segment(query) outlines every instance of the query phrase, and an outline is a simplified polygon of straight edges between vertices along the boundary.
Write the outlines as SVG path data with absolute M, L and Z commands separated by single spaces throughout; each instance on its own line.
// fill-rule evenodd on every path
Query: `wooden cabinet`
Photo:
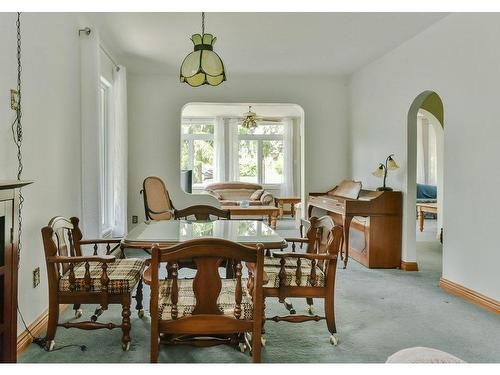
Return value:
M 17 346 L 17 280 L 18 260 L 17 251 L 18 247 L 17 242 L 18 226 L 17 226 L 19 202 L 19 188 L 30 183 L 26 181 L 0 181 L 0 362 L 16 362 Z

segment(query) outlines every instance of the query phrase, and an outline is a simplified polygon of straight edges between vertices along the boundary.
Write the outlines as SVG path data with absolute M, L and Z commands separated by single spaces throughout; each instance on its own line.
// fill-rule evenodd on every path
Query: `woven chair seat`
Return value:
M 108 293 L 117 294 L 128 293 L 133 290 L 140 278 L 145 266 L 144 259 L 128 258 L 126 259 L 118 259 L 114 262 L 108 264 L 107 273 L 109 278 Z M 90 291 L 101 292 L 102 263 L 96 263 L 90 263 Z M 86 291 L 85 286 L 85 263 L 80 263 L 74 266 L 75 282 L 75 291 Z M 69 272 L 68 270 L 59 281 L 59 291 L 70 291 Z
M 193 279 L 178 279 L 177 283 L 178 287 L 178 301 L 177 306 L 178 314 L 177 318 L 191 315 L 196 305 L 196 299 L 193 290 Z M 236 305 L 235 301 L 236 279 L 221 279 L 222 285 L 220 293 L 217 300 L 217 304 L 220 310 L 222 315 L 234 317 L 234 312 Z M 159 315 L 161 320 L 172 320 L 171 312 L 172 308 L 171 297 L 171 289 L 172 279 L 160 281 L 159 294 Z M 247 280 L 242 278 L 242 293 L 241 312 L 240 319 L 251 320 L 253 315 L 253 307 L 251 297 L 246 286 Z
M 311 276 L 311 271 L 312 269 L 309 262 L 309 267 L 301 266 L 301 275 L 299 284 L 297 281 L 296 272 L 296 262 L 294 267 L 285 267 L 286 278 L 285 279 L 285 286 L 305 286 L 324 287 L 326 284 L 326 277 L 320 268 L 316 266 L 316 274 L 315 281 L 313 284 L 313 279 Z M 268 266 L 264 265 L 264 271 L 270 281 L 263 287 L 266 288 L 278 288 L 280 285 L 280 280 L 279 276 L 280 268 L 279 266 Z M 306 260 L 302 259 L 303 265 Z

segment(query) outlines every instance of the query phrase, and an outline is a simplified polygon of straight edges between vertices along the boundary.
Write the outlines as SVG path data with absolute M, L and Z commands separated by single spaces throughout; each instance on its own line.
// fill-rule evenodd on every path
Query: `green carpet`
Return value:
M 335 305 L 337 327 L 341 342 L 335 347 L 329 344 L 329 335 L 324 321 L 298 324 L 267 322 L 266 327 L 267 344 L 262 353 L 262 361 L 283 363 L 298 362 L 364 363 L 385 362 L 388 356 L 401 349 L 416 346 L 431 347 L 448 352 L 468 362 L 500 362 L 500 321 L 499 316 L 446 293 L 437 286 L 441 272 L 441 246 L 432 237 L 433 223 L 428 222 L 423 233 L 419 233 L 418 252 L 419 272 L 404 272 L 397 270 L 370 270 L 351 260 L 346 270 L 338 268 Z M 86 345 L 87 349 L 84 353 L 78 347 L 70 347 L 48 353 L 33 343 L 20 357 L 18 362 L 149 362 L 150 321 L 147 314 L 141 321 L 134 312 L 132 317 L 131 346 L 129 353 L 121 351 L 121 330 L 109 330 L 88 331 L 59 328 L 56 335 L 56 347 L 73 344 Z M 241 353 L 234 348 L 224 345 L 210 348 L 195 348 L 187 346 L 171 347 L 161 347 L 159 362 L 251 362 L 248 353 Z M 278 231 L 284 236 L 298 236 L 291 219 L 279 222 Z M 121 310 L 118 306 L 113 306 L 101 316 L 100 321 L 114 321 L 119 323 Z M 275 299 L 266 300 L 268 315 L 284 314 L 285 310 Z M 306 300 L 293 299 L 297 313 L 306 313 Z M 88 320 L 96 306 L 88 306 L 84 311 L 83 319 Z M 71 319 L 73 311 L 68 309 L 61 317 L 61 321 Z M 315 300 L 316 311 L 322 315 L 322 301 Z M 145 306 L 149 305 L 148 287 L 145 287 Z

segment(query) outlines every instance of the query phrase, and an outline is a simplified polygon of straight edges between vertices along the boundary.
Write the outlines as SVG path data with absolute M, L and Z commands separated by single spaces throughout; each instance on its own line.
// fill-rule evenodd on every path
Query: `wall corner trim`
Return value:
M 417 262 L 409 262 L 401 261 L 401 264 L 400 269 L 404 271 L 419 271 Z
M 491 298 L 474 291 L 463 286 L 448 280 L 441 277 L 439 282 L 439 286 L 445 291 L 479 306 L 500 315 L 500 301 Z

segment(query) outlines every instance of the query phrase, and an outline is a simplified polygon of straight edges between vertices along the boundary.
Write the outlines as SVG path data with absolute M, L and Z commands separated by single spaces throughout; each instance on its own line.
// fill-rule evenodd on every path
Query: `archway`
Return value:
M 417 131 L 418 123 L 417 118 L 419 115 L 424 116 L 428 119 L 430 125 L 439 130 L 436 132 L 438 145 L 437 180 L 437 194 L 438 224 L 442 229 L 443 217 L 443 187 L 444 183 L 443 174 L 444 144 L 443 139 L 444 119 L 444 109 L 442 101 L 438 94 L 433 91 L 424 91 L 415 98 L 409 109 L 407 120 L 407 155 L 406 159 L 407 163 L 406 183 L 405 212 L 404 224 L 406 236 L 405 235 L 403 246 L 405 250 L 404 260 L 402 264 L 403 269 L 418 271 L 417 255 L 416 232 L 417 231 L 415 218 L 417 195 Z

